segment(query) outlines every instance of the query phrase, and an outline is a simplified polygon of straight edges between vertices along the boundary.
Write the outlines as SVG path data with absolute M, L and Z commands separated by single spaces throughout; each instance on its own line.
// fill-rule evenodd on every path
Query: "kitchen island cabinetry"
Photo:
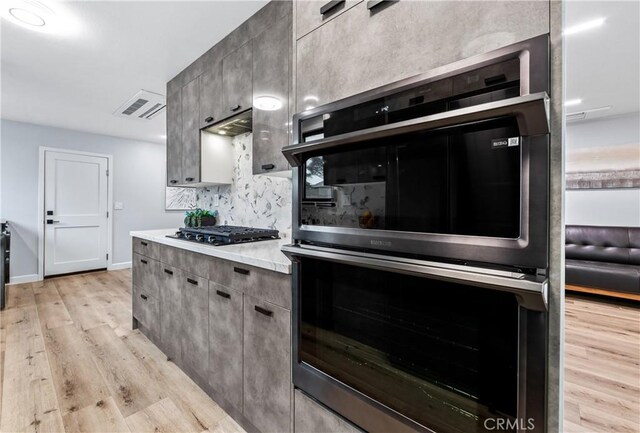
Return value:
M 285 433 L 291 431 L 292 406 L 291 351 L 291 283 L 290 266 L 283 255 L 280 262 L 267 262 L 268 258 L 280 253 L 281 241 L 263 241 L 254 250 L 264 252 L 245 263 L 227 260 L 188 250 L 192 244 L 185 241 L 166 241 L 185 245 L 185 249 L 145 239 L 133 237 L 134 252 L 132 301 L 133 305 L 133 323 L 176 364 L 247 430 L 265 433 Z M 198 247 L 210 252 L 225 254 L 233 250 L 234 246 L 216 247 Z M 251 247 L 247 244 L 236 246 L 241 251 L 247 251 Z M 272 247 L 264 247 L 268 242 L 272 242 Z

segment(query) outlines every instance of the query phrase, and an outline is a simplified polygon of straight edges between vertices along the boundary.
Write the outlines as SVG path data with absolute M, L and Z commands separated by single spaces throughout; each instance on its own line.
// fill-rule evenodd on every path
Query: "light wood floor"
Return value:
M 8 306 L 0 316 L 0 432 L 189 432 L 242 433 L 242 429 L 217 405 L 140 333 L 131 329 L 130 270 L 84 274 L 48 280 L 44 282 L 8 286 Z M 640 309 L 630 305 L 610 304 L 599 300 L 569 296 L 566 303 L 565 406 L 565 432 L 640 432 Z
M 7 309 L 1 313 L 0 350 L 0 432 L 189 432 L 242 433 L 242 429 L 230 417 L 138 331 L 131 331 L 131 271 L 100 272 L 51 279 L 44 282 L 8 286 Z

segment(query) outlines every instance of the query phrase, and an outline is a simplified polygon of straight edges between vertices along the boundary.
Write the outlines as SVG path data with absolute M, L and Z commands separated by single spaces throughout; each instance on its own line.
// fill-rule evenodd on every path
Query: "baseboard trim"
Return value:
M 636 301 L 640 301 L 640 294 L 636 294 L 624 292 L 618 292 L 610 290 L 581 286 L 566 284 L 566 291 L 585 293 L 606 296 L 616 298 Z
M 42 280 L 41 279 L 38 274 L 29 274 L 31 275 L 26 275 L 10 277 L 10 281 L 9 284 L 18 284 L 29 283 L 34 282 Z
M 114 263 L 108 266 L 107 270 L 109 271 L 113 271 L 118 270 L 131 268 L 132 266 L 132 261 L 127 261 L 129 262 L 124 262 Z

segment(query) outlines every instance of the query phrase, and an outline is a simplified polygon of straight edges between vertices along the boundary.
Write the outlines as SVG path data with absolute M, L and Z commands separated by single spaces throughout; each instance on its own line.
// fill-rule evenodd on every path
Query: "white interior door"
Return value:
M 108 204 L 108 159 L 104 157 L 91 156 L 79 154 L 45 151 L 45 221 L 44 276 L 107 268 Z

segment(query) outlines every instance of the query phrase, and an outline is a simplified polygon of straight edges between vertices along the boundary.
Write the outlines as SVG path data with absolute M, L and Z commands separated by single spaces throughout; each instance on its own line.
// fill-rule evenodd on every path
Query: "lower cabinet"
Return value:
M 182 317 L 181 333 L 182 349 L 182 365 L 196 375 L 196 382 L 203 383 L 209 372 L 209 339 L 208 335 L 209 323 L 208 280 L 188 274 L 183 274 L 181 287 L 182 291 L 182 303 L 181 307 Z
M 243 412 L 246 419 L 265 433 L 283 433 L 291 431 L 291 394 L 292 390 L 291 377 L 291 315 L 290 311 L 269 303 L 245 295 L 244 304 L 244 385 Z
M 160 326 L 160 333 L 161 347 L 163 351 L 168 358 L 178 365 L 182 365 L 182 349 L 181 345 L 182 335 L 182 325 L 184 313 L 182 307 L 182 286 L 184 278 L 182 270 L 160 263 L 158 280 L 159 284 L 160 312 L 161 317 Z
M 208 380 L 211 387 L 217 394 L 222 396 L 234 407 L 240 412 L 242 411 L 243 377 L 243 296 L 242 292 L 232 289 L 210 281 L 209 286 L 209 371 Z
M 147 289 L 133 285 L 133 297 L 135 301 L 133 303 L 133 316 L 138 321 L 138 325 L 142 325 L 146 335 L 152 341 L 157 344 L 160 340 L 159 302 Z

